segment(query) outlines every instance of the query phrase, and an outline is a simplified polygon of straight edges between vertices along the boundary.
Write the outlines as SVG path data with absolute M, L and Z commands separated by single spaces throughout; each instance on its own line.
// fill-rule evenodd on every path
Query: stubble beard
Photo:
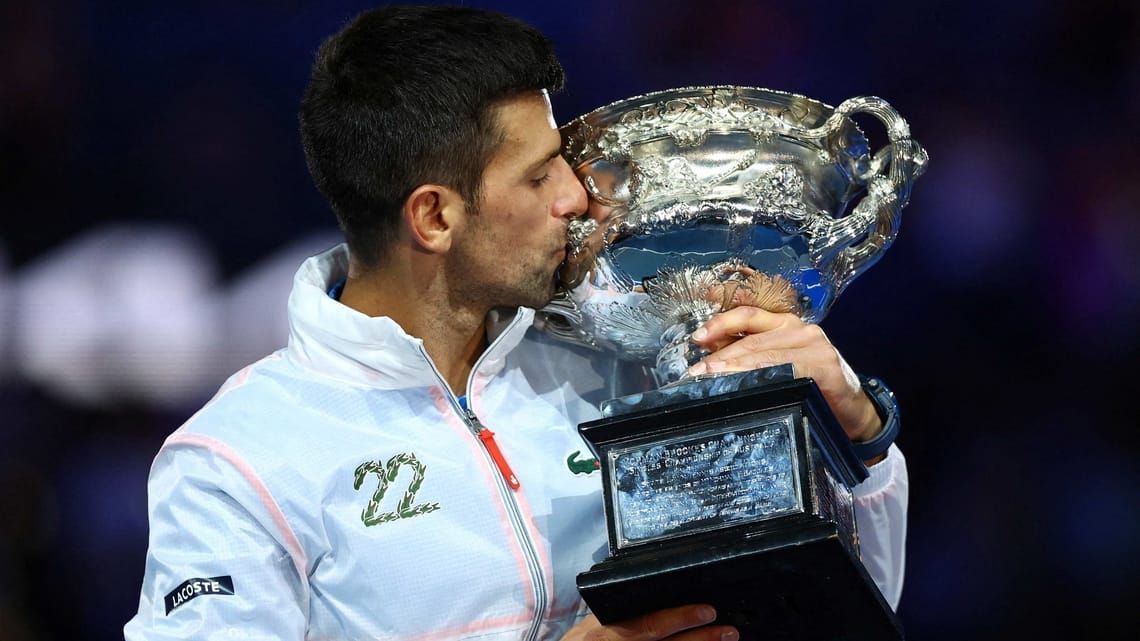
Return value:
M 500 280 L 484 285 L 485 295 L 484 300 L 492 307 L 527 307 L 537 309 L 541 308 L 550 302 L 554 295 L 555 283 L 554 274 L 536 270 L 532 270 L 523 273 L 515 274 L 510 283 Z
M 493 280 L 477 278 L 470 275 L 463 277 L 455 293 L 462 300 L 473 305 L 489 309 L 498 307 L 513 308 L 521 306 L 536 309 L 542 308 L 552 300 L 555 290 L 555 280 L 553 274 L 530 272 L 508 282 L 501 278 Z
M 533 281 L 527 289 L 527 295 L 529 299 L 519 303 L 519 305 L 536 309 L 540 309 L 550 303 L 554 295 L 556 282 L 554 273 L 539 272 L 532 275 Z
M 528 262 L 524 270 L 518 263 L 507 270 L 487 265 L 487 255 L 474 255 L 470 250 L 459 250 L 450 268 L 451 274 L 449 279 L 455 286 L 453 295 L 468 303 L 489 309 L 497 307 L 515 308 L 520 306 L 536 309 L 542 308 L 552 300 L 556 289 L 556 267 L 547 267 Z M 509 243 L 495 244 L 499 251 L 509 251 Z

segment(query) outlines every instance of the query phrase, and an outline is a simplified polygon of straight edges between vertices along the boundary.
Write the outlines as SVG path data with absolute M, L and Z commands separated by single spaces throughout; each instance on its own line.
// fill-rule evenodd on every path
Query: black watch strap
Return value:
M 893 392 L 878 378 L 858 375 L 864 392 L 872 402 L 883 424 L 881 431 L 868 441 L 858 442 L 852 442 L 853 448 L 861 460 L 869 461 L 885 453 L 898 436 L 901 427 L 900 423 L 899 408 Z

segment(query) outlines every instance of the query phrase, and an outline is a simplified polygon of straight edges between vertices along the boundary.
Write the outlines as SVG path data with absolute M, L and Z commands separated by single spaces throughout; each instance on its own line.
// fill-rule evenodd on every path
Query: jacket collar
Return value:
M 298 364 L 343 381 L 384 389 L 396 389 L 444 384 L 423 347 L 422 339 L 408 335 L 396 322 L 385 316 L 369 317 L 331 298 L 327 292 L 334 282 L 348 275 L 349 253 L 346 245 L 342 244 L 304 261 L 295 277 L 288 304 L 290 332 L 288 353 Z M 503 366 L 504 356 L 521 342 L 534 317 L 533 309 L 521 307 L 513 311 L 495 310 L 488 318 L 488 348 L 476 364 L 472 376 L 484 377 L 495 375 Z M 455 390 L 456 394 L 464 394 L 466 390 Z

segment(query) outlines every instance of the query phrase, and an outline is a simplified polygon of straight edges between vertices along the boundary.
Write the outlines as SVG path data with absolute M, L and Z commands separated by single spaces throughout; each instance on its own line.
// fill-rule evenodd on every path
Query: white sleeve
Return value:
M 149 545 L 138 613 L 124 626 L 125 641 L 189 639 L 302 640 L 307 626 L 307 583 L 282 540 L 275 504 L 261 485 L 250 485 L 249 469 L 237 469 L 231 461 L 203 448 L 167 444 L 155 460 L 148 483 Z
M 897 609 L 901 596 L 905 565 L 906 518 L 908 498 L 908 477 L 905 458 L 897 446 L 892 445 L 885 459 L 869 468 L 870 477 L 854 488 L 855 513 L 859 535 L 862 561 L 892 609 Z

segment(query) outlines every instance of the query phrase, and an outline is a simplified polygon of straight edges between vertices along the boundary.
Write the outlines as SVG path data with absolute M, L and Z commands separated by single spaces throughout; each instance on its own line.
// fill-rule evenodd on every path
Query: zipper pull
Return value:
M 508 485 L 514 490 L 518 490 L 521 486 L 519 481 L 511 469 L 505 458 L 494 439 L 494 433 L 489 429 L 483 426 L 478 433 L 478 436 L 491 456 Z

